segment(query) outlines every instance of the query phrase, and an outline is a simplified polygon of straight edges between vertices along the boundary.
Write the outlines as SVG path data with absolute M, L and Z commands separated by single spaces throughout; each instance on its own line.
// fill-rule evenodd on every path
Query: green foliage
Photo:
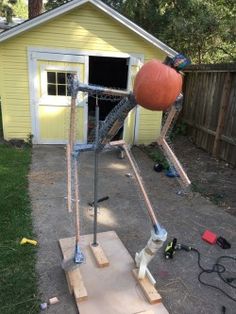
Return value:
M 152 145 L 144 146 L 146 145 L 141 145 L 140 148 L 156 163 L 158 163 L 162 165 L 164 169 L 168 170 L 169 168 L 169 164 L 161 150 L 156 146 L 158 145 Z
M 16 4 L 13 7 L 13 12 L 14 16 L 19 17 L 23 19 L 27 19 L 28 17 L 28 8 L 24 0 L 18 0 Z
M 72 0 L 48 0 L 45 6 L 45 9 L 48 10 L 53 9 L 59 6 L 71 1 Z
M 123 5 L 123 2 L 125 1 L 121 0 L 115 0 L 117 1 L 111 0 L 104 0 L 102 1 L 111 7 L 117 10 L 121 10 Z
M 68 2 L 73 1 L 71 0 L 48 0 L 45 6 L 45 9 L 48 10 L 53 9 Z M 115 0 L 117 1 L 111 0 L 104 0 L 103 2 L 107 4 L 113 8 L 117 10 L 121 9 L 124 1 L 122 0 Z
M 33 134 L 29 133 L 27 137 L 26 144 L 27 146 L 32 147 L 33 145 Z
M 12 17 L 14 16 L 19 17 L 25 19 L 27 19 L 28 15 L 28 9 L 26 4 L 24 0 L 0 0 L 0 16 L 5 17 L 7 22 L 8 23 L 12 23 Z
M 187 131 L 188 125 L 186 123 L 182 122 L 177 122 L 174 126 L 169 136 L 171 141 L 175 139 L 178 135 L 182 135 L 185 136 L 187 135 Z
M 231 62 L 236 61 L 235 39 L 236 35 L 236 11 L 235 0 L 102 0 L 107 4 L 120 12 L 171 47 L 175 50 L 183 53 L 190 57 L 193 63 L 208 63 Z M 47 10 L 52 9 L 71 0 L 49 0 L 46 6 Z
M 162 17 L 161 30 L 157 32 L 158 37 L 173 47 L 178 51 L 180 51 L 191 57 L 194 63 L 209 63 L 234 61 L 236 58 L 236 51 L 233 52 L 232 39 L 235 34 L 235 27 L 233 27 L 233 16 L 236 12 L 231 11 L 232 7 L 232 1 L 198 0 L 179 0 L 174 1 L 162 1 Z
M 0 98 L 0 140 L 2 138 L 3 134 L 3 129 L 2 116 L 1 101 L 1 96 Z
M 0 215 L 1 219 L 0 238 L 0 313 L 3 314 L 15 313 L 13 314 L 32 313 L 38 313 L 37 281 L 35 268 L 36 254 L 37 247 L 29 245 L 20 245 L 20 241 L 22 237 L 35 238 L 33 232 L 30 201 L 28 193 L 28 181 L 27 177 L 31 160 L 31 150 L 28 148 L 14 148 L 7 145 L 0 145 Z
M 105 1 L 145 29 L 177 51 L 184 53 L 191 58 L 193 63 L 205 63 L 228 62 L 236 60 L 235 40 L 236 32 L 236 26 L 235 22 L 236 8 L 234 0 L 137 0 L 125 0 L 117 5 L 117 1 L 113 0 Z
M 12 22 L 13 12 L 13 6 L 16 4 L 17 0 L 0 0 L 0 16 L 2 16 L 6 18 L 7 23 L 11 23 Z

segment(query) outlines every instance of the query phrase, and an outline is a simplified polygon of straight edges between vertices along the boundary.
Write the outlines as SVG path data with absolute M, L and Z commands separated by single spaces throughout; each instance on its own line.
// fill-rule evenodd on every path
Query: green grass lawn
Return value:
M 31 245 L 20 245 L 20 241 L 22 237 L 35 238 L 33 233 L 31 211 L 31 206 L 28 191 L 28 183 L 27 176 L 31 159 L 31 152 L 30 148 L 15 148 L 5 145 L 0 145 L 0 314 L 10 314 L 8 313 L 21 314 L 39 313 L 38 308 L 37 281 L 35 269 L 36 252 L 37 248 Z
M 0 136 L 1 138 L 3 134 L 2 123 L 2 117 L 1 104 L 1 97 L 0 99 Z

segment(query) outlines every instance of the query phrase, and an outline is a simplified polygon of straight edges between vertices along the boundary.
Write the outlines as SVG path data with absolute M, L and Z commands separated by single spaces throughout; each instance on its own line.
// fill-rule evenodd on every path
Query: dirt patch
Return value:
M 172 146 L 176 155 L 184 167 L 192 183 L 192 189 L 194 192 L 198 192 L 203 196 L 222 208 L 222 209 L 235 216 L 236 216 L 236 169 L 234 169 L 226 162 L 218 160 L 203 150 L 195 146 L 187 136 L 178 136 L 173 142 Z M 153 145 L 147 148 L 149 156 L 151 156 L 155 161 L 155 157 L 159 158 L 159 152 L 157 146 Z

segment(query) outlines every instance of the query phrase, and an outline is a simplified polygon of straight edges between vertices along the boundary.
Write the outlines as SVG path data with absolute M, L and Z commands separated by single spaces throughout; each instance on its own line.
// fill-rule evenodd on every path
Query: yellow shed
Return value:
M 5 140 L 16 139 L 26 139 L 32 134 L 34 144 L 63 144 L 67 142 L 68 134 L 70 96 L 67 86 L 67 78 L 72 73 L 77 73 L 81 82 L 131 90 L 134 78 L 138 70 L 143 63 L 154 58 L 162 60 L 168 55 L 173 56 L 177 53 L 169 47 L 101 1 L 97 0 L 74 0 L 1 33 L 0 38 L 0 91 L 4 136 Z M 161 119 L 161 113 L 147 110 L 138 106 L 132 110 L 127 118 L 121 135 L 130 144 L 150 143 L 156 139 L 160 131 Z M 94 118 L 94 97 L 79 93 L 77 101 L 77 140 L 81 143 L 87 143 L 93 126 Z M 100 119 L 103 120 L 116 103 L 117 99 L 104 99 L 99 101 L 100 111 Z

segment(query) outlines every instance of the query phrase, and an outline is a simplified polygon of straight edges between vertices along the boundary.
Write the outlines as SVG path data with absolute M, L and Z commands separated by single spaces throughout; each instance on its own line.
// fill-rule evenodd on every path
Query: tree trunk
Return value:
M 28 0 L 28 15 L 29 19 L 30 19 L 39 15 L 43 12 L 43 0 Z

